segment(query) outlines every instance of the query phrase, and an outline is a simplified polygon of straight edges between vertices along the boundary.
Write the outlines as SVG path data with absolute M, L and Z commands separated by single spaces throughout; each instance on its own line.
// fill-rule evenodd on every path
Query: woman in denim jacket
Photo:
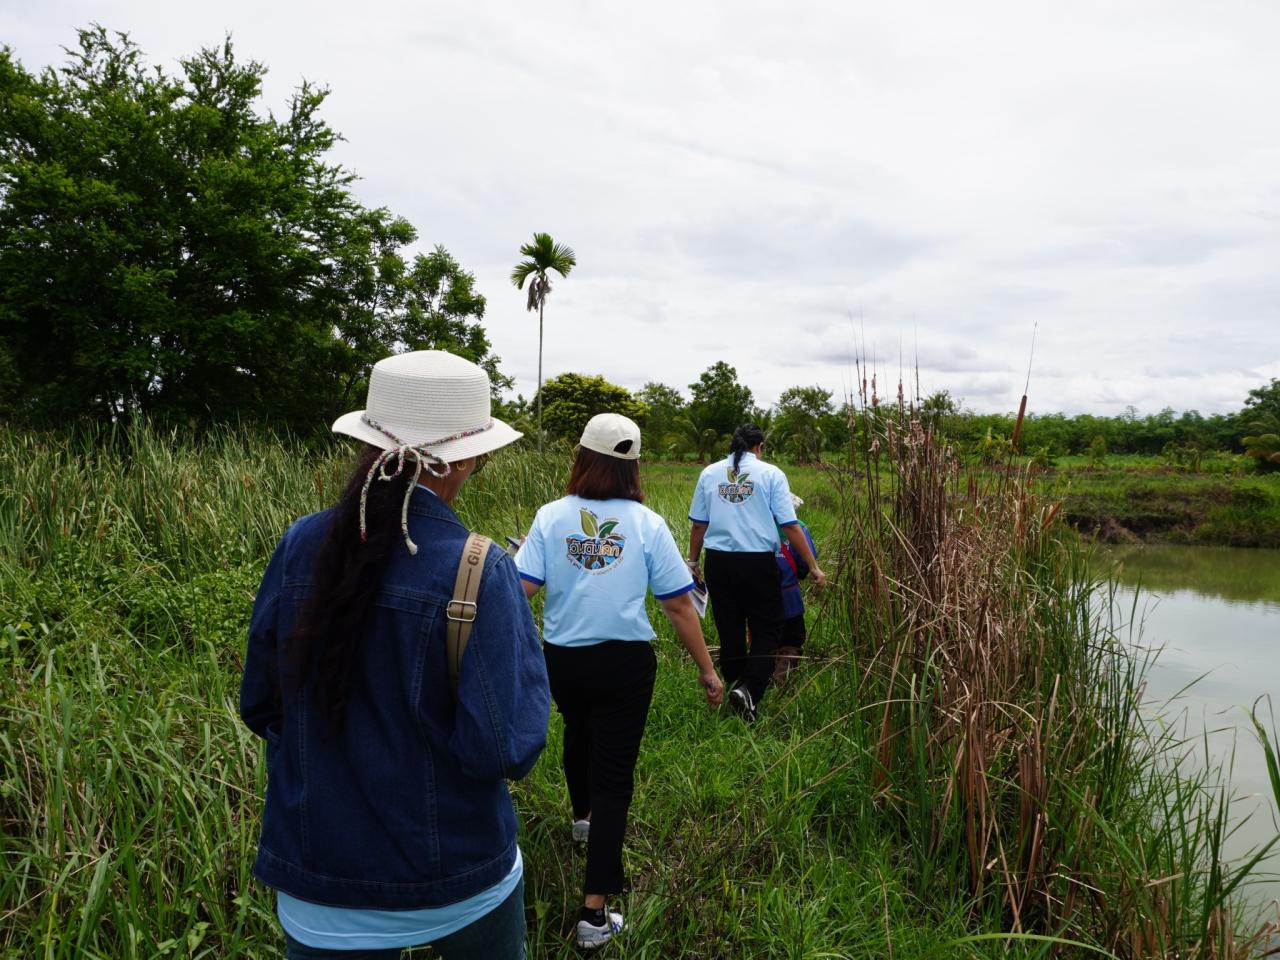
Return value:
M 430 942 L 445 960 L 524 956 L 523 874 L 513 806 L 505 781 L 527 775 L 545 744 L 549 707 L 547 677 L 537 635 L 513 562 L 496 547 L 486 556 L 470 640 L 462 659 L 455 698 L 446 663 L 446 613 L 468 532 L 449 504 L 489 453 L 521 435 L 489 415 L 489 379 L 481 368 L 445 352 L 421 351 L 382 360 L 371 373 L 367 409 L 340 417 L 333 430 L 366 441 L 361 459 L 336 507 L 298 520 L 284 535 L 266 569 L 253 610 L 240 705 L 245 724 L 266 740 L 268 785 L 254 876 L 277 890 L 277 911 L 292 960 L 325 957 L 396 958 L 404 947 Z

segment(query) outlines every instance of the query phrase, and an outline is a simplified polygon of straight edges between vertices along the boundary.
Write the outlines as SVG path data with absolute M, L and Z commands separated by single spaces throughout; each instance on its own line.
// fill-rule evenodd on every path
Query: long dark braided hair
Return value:
M 359 513 L 362 489 L 368 472 L 383 451 L 371 445 L 366 445 L 338 502 L 334 505 L 332 525 L 314 561 L 311 591 L 302 608 L 290 640 L 289 657 L 295 668 L 295 689 L 313 697 L 331 735 L 339 733 L 345 724 L 352 673 L 378 590 L 395 551 L 407 549 L 400 528 L 400 509 L 413 471 L 405 470 L 389 481 L 372 483 L 366 500 L 366 539 L 361 542 Z
M 762 429 L 754 423 L 749 423 L 738 426 L 732 437 L 730 452 L 733 456 L 733 468 L 735 475 L 739 470 L 742 455 L 746 452 L 763 443 L 765 439 L 765 435 Z

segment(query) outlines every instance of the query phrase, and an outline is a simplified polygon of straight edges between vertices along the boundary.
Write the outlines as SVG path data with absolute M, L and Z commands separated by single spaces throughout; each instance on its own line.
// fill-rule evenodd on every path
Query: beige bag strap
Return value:
M 491 539 L 478 533 L 471 533 L 464 545 L 455 582 L 453 598 L 446 607 L 446 633 L 447 655 L 450 688 L 455 700 L 457 696 L 460 667 L 477 613 L 476 601 Z

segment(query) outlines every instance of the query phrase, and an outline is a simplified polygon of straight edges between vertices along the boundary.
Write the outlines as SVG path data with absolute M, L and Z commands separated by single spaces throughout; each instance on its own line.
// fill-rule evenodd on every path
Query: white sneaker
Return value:
M 595 950 L 607 943 L 615 935 L 621 932 L 624 925 L 623 916 L 617 912 L 606 911 L 605 923 L 597 926 L 585 920 L 579 920 L 577 924 L 576 939 L 576 945 L 582 950 Z
M 585 843 L 589 840 L 590 826 L 590 821 L 585 819 L 573 820 L 572 827 L 572 838 L 575 843 Z
M 746 723 L 752 723 L 756 720 L 757 712 L 753 697 L 745 687 L 737 686 L 730 691 L 729 698 L 729 705 Z

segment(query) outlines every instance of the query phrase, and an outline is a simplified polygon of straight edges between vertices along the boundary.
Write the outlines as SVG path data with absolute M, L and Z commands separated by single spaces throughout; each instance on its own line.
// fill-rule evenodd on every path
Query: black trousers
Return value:
M 806 626 L 803 612 L 793 617 L 789 618 L 784 621 L 781 637 L 781 645 L 794 647 L 802 650 L 806 639 Z
M 582 647 L 543 646 L 551 694 L 564 721 L 563 768 L 575 820 L 590 816 L 591 825 L 588 845 L 584 894 L 619 894 L 625 886 L 622 851 L 627 816 L 634 789 L 634 773 L 656 678 L 656 657 L 648 642 L 611 641 Z
M 720 644 L 719 663 L 726 686 L 738 683 L 749 691 L 756 703 L 760 702 L 770 682 L 774 668 L 774 654 L 782 639 L 784 616 L 781 591 L 781 576 L 773 554 L 765 552 L 730 552 L 707 549 L 704 573 Z M 751 640 L 749 649 L 746 639 L 749 627 Z

